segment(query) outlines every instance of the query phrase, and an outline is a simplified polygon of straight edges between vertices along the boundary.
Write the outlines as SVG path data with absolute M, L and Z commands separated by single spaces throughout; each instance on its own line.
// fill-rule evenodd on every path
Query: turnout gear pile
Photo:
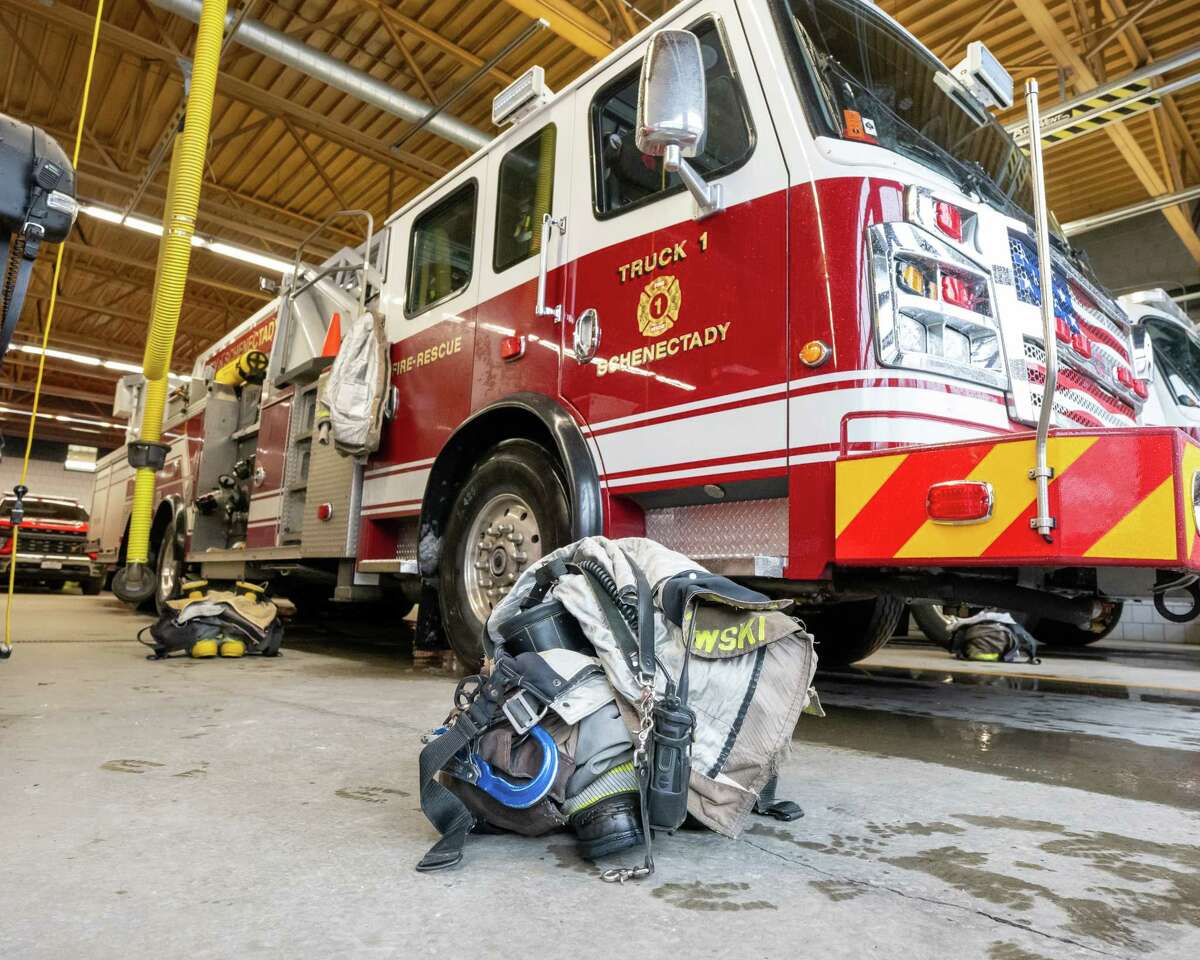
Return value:
M 154 624 L 139 631 L 138 640 L 154 649 L 147 659 L 162 659 L 178 651 L 195 658 L 221 657 L 240 657 L 249 653 L 272 657 L 278 655 L 283 635 L 279 604 L 267 597 L 263 587 L 238 581 L 234 590 L 208 589 L 207 581 L 194 581 L 183 584 L 184 598 L 167 601 L 167 609 Z M 148 631 L 152 639 L 148 642 L 141 636 Z
M 801 712 L 809 704 L 816 661 L 812 639 L 799 623 L 781 612 L 791 601 L 777 601 L 705 571 L 688 558 L 641 537 L 613 541 L 594 536 L 553 552 L 525 572 L 490 617 L 485 634 L 485 673 L 460 682 L 451 718 L 428 738 L 420 759 L 421 807 L 442 836 L 417 867 L 430 871 L 459 863 L 467 832 L 491 827 L 535 836 L 570 825 L 584 857 L 592 860 L 645 842 L 643 866 L 605 871 L 606 880 L 636 879 L 654 871 L 650 842 L 654 830 L 672 832 L 689 816 L 724 836 L 737 837 L 752 811 L 788 820 L 803 814 L 796 805 L 774 799 L 775 778 Z
M 960 619 L 956 623 L 950 636 L 949 649 L 957 659 L 985 662 L 1023 663 L 1037 664 L 1041 662 L 1037 655 L 1037 640 L 1009 614 L 986 611 L 973 617 Z

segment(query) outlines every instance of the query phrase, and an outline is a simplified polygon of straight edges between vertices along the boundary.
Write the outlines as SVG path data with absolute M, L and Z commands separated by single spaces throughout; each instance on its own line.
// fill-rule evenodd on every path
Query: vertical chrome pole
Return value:
M 1026 103 L 1030 137 L 1029 144 L 1037 251 L 1038 256 L 1045 359 L 1045 380 L 1035 445 L 1035 465 L 1028 475 L 1036 482 L 1037 514 L 1029 523 L 1047 542 L 1052 542 L 1052 532 L 1057 522 L 1050 512 L 1048 488 L 1055 471 L 1047 463 L 1048 433 L 1053 419 L 1053 404 L 1057 378 L 1057 341 L 1055 329 L 1053 290 L 1053 275 L 1042 154 L 1038 99 L 1038 84 L 1033 78 L 1026 81 Z

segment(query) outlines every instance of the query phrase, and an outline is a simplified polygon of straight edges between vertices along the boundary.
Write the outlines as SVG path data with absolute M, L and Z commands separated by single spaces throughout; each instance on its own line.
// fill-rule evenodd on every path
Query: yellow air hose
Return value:
M 154 578 L 147 575 L 157 463 L 161 467 L 163 414 L 168 390 L 168 373 L 186 282 L 203 174 L 227 5 L 226 0 L 204 0 L 198 28 L 184 127 L 174 146 L 150 325 L 143 361 L 143 373 L 147 383 L 139 440 L 130 446 L 137 463 L 125 567 L 114 577 L 113 591 L 125 601 L 143 601 L 154 594 Z
M 46 354 L 54 317 L 62 263 L 66 244 L 65 239 L 57 248 L 53 270 L 50 298 L 43 333 L 28 431 L 18 486 L 25 486 L 38 414 Z M 79 115 L 72 155 L 72 167 L 77 170 L 80 151 L 104 6 L 104 0 L 98 0 L 81 99 Z M 11 654 L 11 618 L 18 553 L 19 529 L 14 523 L 11 534 L 11 558 L 9 563 L 7 593 L 4 627 L 4 639 L 0 646 L 0 659 L 5 659 Z
M 556 127 L 552 124 L 543 129 L 540 140 L 539 162 L 534 201 L 530 255 L 540 254 L 542 234 L 542 222 L 545 214 L 551 212 L 553 197 L 554 168 L 556 140 Z

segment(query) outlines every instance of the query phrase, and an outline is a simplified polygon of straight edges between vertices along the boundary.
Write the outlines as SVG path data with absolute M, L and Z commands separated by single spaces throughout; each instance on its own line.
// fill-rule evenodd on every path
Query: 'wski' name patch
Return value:
M 696 609 L 691 637 L 691 651 L 698 656 L 714 659 L 721 659 L 752 653 L 763 645 L 797 632 L 801 628 L 794 620 L 784 614 L 771 610 L 738 610 L 722 606 L 699 604 Z

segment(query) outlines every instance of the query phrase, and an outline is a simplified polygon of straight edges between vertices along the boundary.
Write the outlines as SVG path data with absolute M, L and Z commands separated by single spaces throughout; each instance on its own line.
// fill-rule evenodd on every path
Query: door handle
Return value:
M 561 235 L 566 235 L 566 217 L 554 218 L 547 212 L 543 217 L 541 228 L 541 239 L 539 255 L 539 266 L 535 312 L 535 317 L 552 317 L 555 324 L 560 323 L 562 318 L 562 304 L 550 308 L 546 303 L 546 284 L 549 265 L 549 242 L 556 227 Z
M 573 346 L 575 358 L 579 364 L 586 364 L 591 362 L 600 343 L 601 335 L 600 323 L 597 311 L 593 308 L 588 308 L 574 321 Z

